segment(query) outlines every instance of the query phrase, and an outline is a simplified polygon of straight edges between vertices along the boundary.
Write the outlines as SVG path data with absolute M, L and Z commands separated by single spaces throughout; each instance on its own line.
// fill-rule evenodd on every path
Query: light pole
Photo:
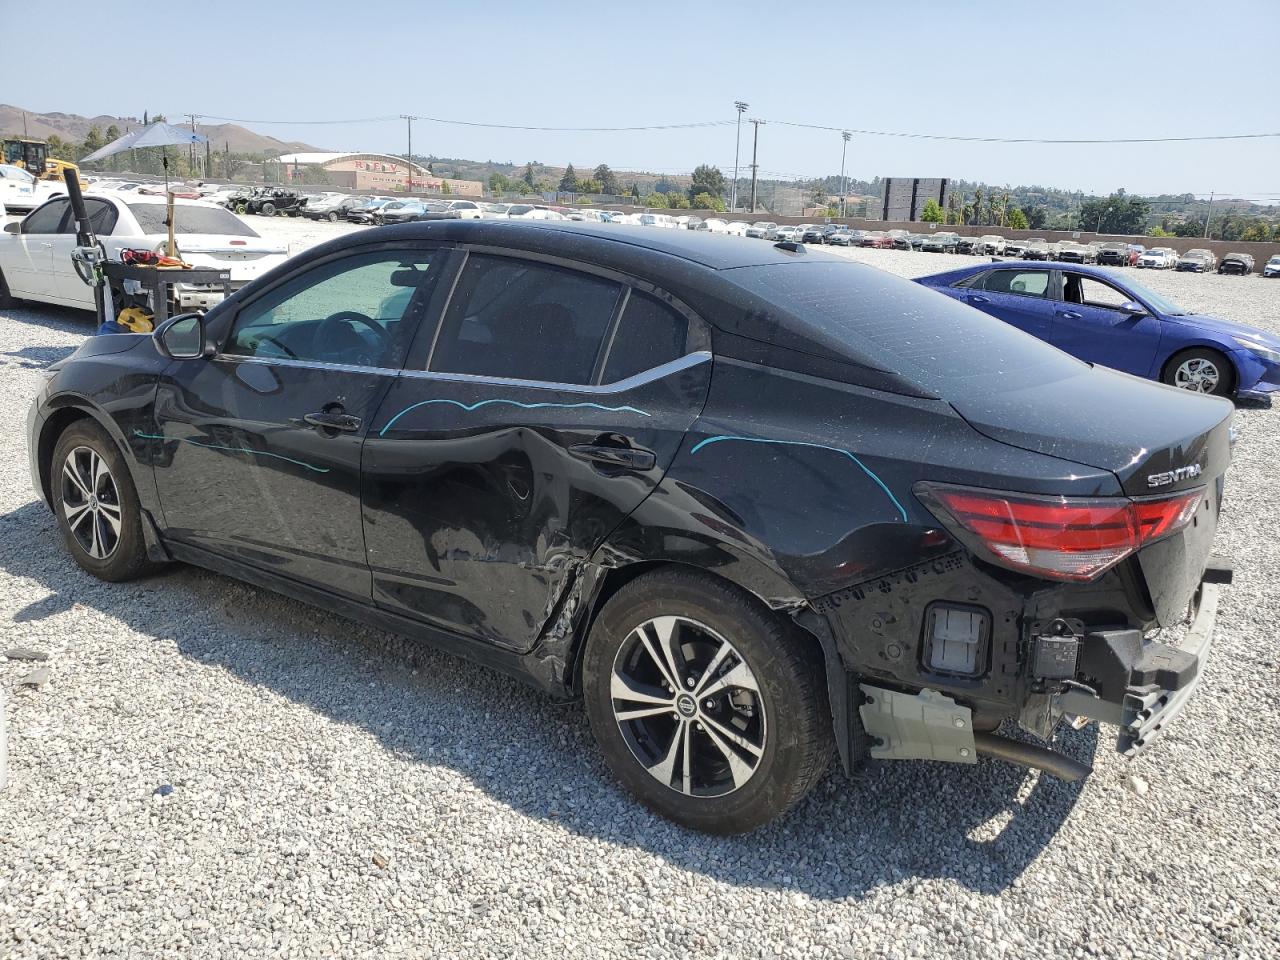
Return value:
M 841 185 L 841 219 L 847 219 L 847 181 L 845 175 L 845 162 L 848 142 L 851 140 L 851 134 L 847 131 L 842 131 L 842 140 Z
M 408 193 L 412 193 L 413 162 L 412 159 L 412 124 L 413 120 L 421 118 L 411 115 L 400 115 L 401 118 L 407 120 L 408 144 L 407 160 L 408 170 Z
M 758 163 L 757 162 L 758 134 L 759 126 L 766 122 L 758 119 L 754 119 L 750 121 L 754 125 L 753 142 L 752 162 L 750 166 L 752 171 L 750 193 L 750 212 L 754 214 L 756 209 L 756 196 Z
M 730 210 L 734 212 L 737 208 L 737 198 L 739 167 L 740 143 L 740 128 L 742 115 L 748 107 L 748 103 L 741 101 L 735 101 L 735 108 L 737 112 L 735 151 L 734 179 L 731 194 Z
M 1205 239 L 1209 239 L 1209 230 L 1211 218 L 1214 196 L 1214 192 L 1211 191 L 1206 214 L 1206 218 L 1204 234 Z

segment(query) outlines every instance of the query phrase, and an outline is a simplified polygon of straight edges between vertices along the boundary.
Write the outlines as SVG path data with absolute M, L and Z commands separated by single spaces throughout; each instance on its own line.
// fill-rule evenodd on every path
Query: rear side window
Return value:
M 677 359 L 684 354 L 687 332 L 687 321 L 685 317 L 654 297 L 634 290 L 629 298 L 610 348 L 602 379 L 603 383 L 613 383 Z
M 996 270 L 987 274 L 981 288 L 988 292 L 1040 298 L 1047 298 L 1049 294 L 1049 283 L 1051 275 L 1049 271 L 1032 271 Z
M 622 289 L 619 284 L 579 272 L 545 264 L 496 256 L 471 255 L 466 262 L 447 310 L 428 367 L 433 371 L 584 385 L 590 383 Z

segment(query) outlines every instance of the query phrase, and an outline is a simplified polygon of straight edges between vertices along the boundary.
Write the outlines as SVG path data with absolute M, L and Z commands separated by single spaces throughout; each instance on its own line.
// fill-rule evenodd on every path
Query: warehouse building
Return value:
M 443 193 L 448 184 L 448 193 L 464 196 L 479 197 L 483 195 L 483 184 L 478 181 L 447 179 L 436 176 L 420 165 L 392 155 L 377 153 L 308 152 L 282 155 L 279 159 L 287 181 L 301 183 L 304 179 L 304 168 L 320 168 L 330 184 L 348 189 L 386 193 L 410 190 L 410 176 L 414 192 Z

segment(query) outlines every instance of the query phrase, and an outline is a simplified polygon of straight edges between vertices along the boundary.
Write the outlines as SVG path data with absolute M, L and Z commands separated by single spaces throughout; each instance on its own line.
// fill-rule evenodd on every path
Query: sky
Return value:
M 682 173 L 709 162 L 731 176 L 735 159 L 735 100 L 749 103 L 744 119 L 759 118 L 760 175 L 787 179 L 840 173 L 841 129 L 992 138 L 1091 139 L 1277 133 L 1275 37 L 1280 33 L 1280 0 L 1117 2 L 895 0 L 891 2 L 650 2 L 621 5 L 544 0 L 450 4 L 321 0 L 299 3 L 223 0 L 215 8 L 175 1 L 131 24 L 127 11 L 75 0 L 58 4 L 58 18 L 73 25 L 57 34 L 56 70 L 48 41 L 49 8 L 26 0 L 0 0 L 0 22 L 12 36 L 42 35 L 47 42 L 6 45 L 1 101 L 40 112 L 127 115 L 157 113 L 233 119 L 258 132 L 334 150 L 405 151 L 405 113 L 448 120 L 547 127 L 655 126 L 721 121 L 723 125 L 628 132 L 526 131 L 416 121 L 414 153 L 485 160 Z M 1103 193 L 1122 187 L 1133 193 L 1187 192 L 1280 200 L 1280 137 L 1212 142 L 1085 145 L 970 143 L 854 133 L 845 166 L 851 176 L 951 177 L 999 185 L 1034 184 Z M 742 123 L 740 165 L 750 163 L 752 126 Z M 783 121 L 836 127 L 826 132 L 785 125 Z

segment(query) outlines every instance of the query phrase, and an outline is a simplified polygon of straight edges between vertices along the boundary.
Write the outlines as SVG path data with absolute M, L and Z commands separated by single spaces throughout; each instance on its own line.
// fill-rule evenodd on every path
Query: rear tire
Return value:
M 338 213 L 332 211 L 328 213 L 327 218 L 330 222 L 337 222 L 339 219 Z
M 1162 378 L 1164 383 L 1184 389 L 1209 395 L 1231 397 L 1234 391 L 1236 376 L 1234 368 L 1225 355 L 1213 349 L 1197 347 L 1182 351 L 1170 359 L 1165 367 Z
M 152 571 L 157 566 L 148 560 L 142 528 L 141 510 L 130 472 L 116 444 L 101 426 L 85 418 L 75 422 L 60 436 L 53 452 L 50 470 L 50 483 L 54 512 L 67 549 L 79 566 L 99 579 L 116 582 L 134 579 Z
M 276 212 L 276 206 L 269 202 L 263 204 L 259 211 L 262 216 L 269 217 L 275 216 Z
M 718 834 L 736 834 L 757 828 L 791 809 L 827 771 L 833 748 L 832 724 L 821 657 L 798 631 L 742 590 L 700 572 L 671 569 L 643 575 L 622 588 L 608 601 L 591 628 L 583 665 L 584 700 L 591 727 L 608 766 L 624 786 L 652 810 L 686 827 Z

